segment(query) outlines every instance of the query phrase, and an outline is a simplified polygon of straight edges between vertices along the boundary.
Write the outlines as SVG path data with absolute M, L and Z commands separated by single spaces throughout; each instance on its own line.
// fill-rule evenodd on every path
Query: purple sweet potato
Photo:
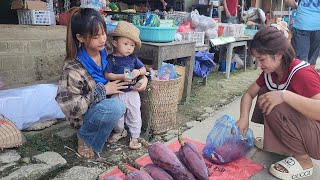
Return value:
M 154 180 L 173 180 L 173 177 L 166 172 L 166 171 L 162 169 L 158 166 L 154 164 L 148 164 L 143 167 L 149 174 Z
M 122 180 L 122 178 L 115 176 L 107 176 L 109 177 L 105 177 L 104 180 Z
M 183 165 L 175 154 L 165 145 L 159 142 L 155 142 L 157 143 L 153 143 L 148 149 L 148 152 L 152 162 L 161 168 L 165 170 L 176 180 L 195 180 L 195 178 L 191 172 Z
M 179 158 L 182 162 L 193 174 L 197 179 L 202 180 L 207 180 L 209 179 L 208 170 L 206 166 L 205 162 L 198 148 L 193 144 L 189 142 L 186 142 L 180 141 L 181 147 L 177 153 Z
M 141 169 L 142 170 L 136 170 L 126 175 L 126 180 L 153 180 L 153 179 L 145 170 Z

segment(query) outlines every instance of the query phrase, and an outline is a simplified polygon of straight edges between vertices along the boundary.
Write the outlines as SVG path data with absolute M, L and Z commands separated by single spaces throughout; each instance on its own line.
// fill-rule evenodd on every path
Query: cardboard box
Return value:
M 47 3 L 45 2 L 40 1 L 36 1 L 26 0 L 27 1 L 19 0 L 13 0 L 11 4 L 11 9 L 22 9 L 39 10 L 47 10 Z

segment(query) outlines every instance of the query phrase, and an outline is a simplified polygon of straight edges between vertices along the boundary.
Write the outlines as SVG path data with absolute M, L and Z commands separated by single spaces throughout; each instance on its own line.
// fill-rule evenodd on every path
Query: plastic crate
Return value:
M 226 37 L 230 36 L 235 37 L 241 37 L 244 33 L 246 25 L 242 24 L 236 24 L 222 23 L 218 23 L 218 26 L 224 29 L 222 35 L 220 36 Z
M 176 25 L 178 25 L 178 26 L 184 23 L 184 19 L 189 15 L 189 13 L 181 12 L 176 12 L 173 14 L 166 14 L 165 13 L 164 18 L 170 20 L 174 20 Z
M 52 17 L 54 17 L 53 12 L 51 12 L 47 10 L 19 10 L 17 11 L 18 15 L 18 18 L 19 24 L 39 25 L 50 25 L 55 24 L 55 19 Z
M 96 10 L 100 10 L 102 8 L 103 4 L 103 2 L 99 0 L 82 0 L 80 1 L 81 3 L 80 7 L 83 8 L 92 8 Z
M 196 42 L 195 46 L 196 44 L 196 46 L 200 46 L 204 45 L 204 42 L 205 32 L 179 32 L 180 35 L 181 33 L 182 39 L 182 40 L 186 40 L 194 42 Z
M 140 26 L 136 25 L 136 27 L 140 30 L 140 34 L 139 39 L 140 37 L 141 41 L 150 42 L 171 42 L 173 41 L 178 27 L 156 27 Z
M 249 35 L 253 36 L 259 31 L 257 30 L 249 29 L 245 29 L 244 32 L 245 35 Z

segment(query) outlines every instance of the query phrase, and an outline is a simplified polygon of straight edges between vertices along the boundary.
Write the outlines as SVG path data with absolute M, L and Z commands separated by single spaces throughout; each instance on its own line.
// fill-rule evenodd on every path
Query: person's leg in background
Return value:
M 296 57 L 299 59 L 310 63 L 308 59 L 308 56 L 310 48 L 310 33 L 309 31 L 299 30 L 295 28 L 292 28 L 292 37 L 291 42 L 296 54 Z
M 308 57 L 310 62 L 309 63 L 315 68 L 316 63 L 318 56 L 319 58 L 320 46 L 320 30 L 316 31 L 311 31 L 310 42 L 310 48 Z
M 229 18 L 227 18 L 224 12 L 220 15 L 223 16 L 221 18 L 221 22 L 224 23 L 228 23 L 237 24 L 238 20 L 237 22 L 237 17 L 236 16 L 232 16 Z

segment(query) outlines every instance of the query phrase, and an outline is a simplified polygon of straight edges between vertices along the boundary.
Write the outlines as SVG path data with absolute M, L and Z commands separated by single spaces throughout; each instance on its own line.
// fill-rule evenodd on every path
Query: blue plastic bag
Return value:
M 216 121 L 215 125 L 209 133 L 206 140 L 206 144 L 203 150 L 204 156 L 209 160 L 216 164 L 225 164 L 234 160 L 238 159 L 242 157 L 253 147 L 254 139 L 253 133 L 251 129 L 248 129 L 246 137 L 242 137 L 239 133 L 238 128 L 235 123 L 233 119 L 229 115 L 224 115 Z M 235 133 L 231 133 L 232 130 Z
M 173 64 L 167 63 L 162 62 L 162 63 L 159 69 L 158 70 L 158 78 L 161 80 L 169 80 L 178 78 L 178 76 L 176 72 L 175 68 Z
M 207 76 L 212 70 L 216 65 L 213 61 L 213 58 L 214 54 L 210 53 L 207 51 L 200 51 L 196 53 L 195 54 L 195 61 L 194 68 L 193 72 L 195 76 L 202 77 L 202 78 Z

